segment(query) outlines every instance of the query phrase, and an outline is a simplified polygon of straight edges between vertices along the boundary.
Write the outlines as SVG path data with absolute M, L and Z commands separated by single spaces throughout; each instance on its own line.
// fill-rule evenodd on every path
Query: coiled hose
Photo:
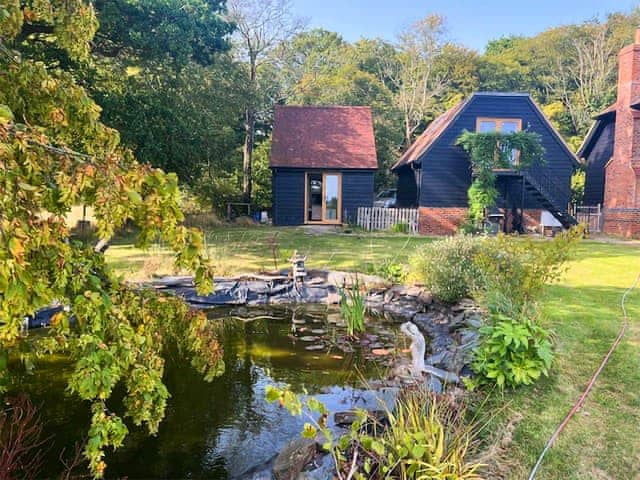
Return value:
M 634 282 L 623 294 L 621 300 L 621 309 L 623 313 L 623 321 L 621 329 L 616 339 L 598 367 L 581 396 L 549 439 L 540 455 L 527 480 L 534 480 L 536 474 L 547 452 L 553 445 L 570 420 L 581 407 L 585 401 L 594 384 L 604 367 L 608 362 L 611 355 L 616 350 L 626 331 L 628 324 L 628 316 L 625 304 L 628 294 L 635 289 L 640 281 L 640 273 Z

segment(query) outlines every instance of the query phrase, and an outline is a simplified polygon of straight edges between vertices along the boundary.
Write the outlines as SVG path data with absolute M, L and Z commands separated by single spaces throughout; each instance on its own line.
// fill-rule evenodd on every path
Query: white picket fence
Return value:
M 357 224 L 361 227 L 368 231 L 377 230 L 386 230 L 397 224 L 404 224 L 408 225 L 408 232 L 414 234 L 418 232 L 418 209 L 369 207 L 359 207 L 357 211 Z

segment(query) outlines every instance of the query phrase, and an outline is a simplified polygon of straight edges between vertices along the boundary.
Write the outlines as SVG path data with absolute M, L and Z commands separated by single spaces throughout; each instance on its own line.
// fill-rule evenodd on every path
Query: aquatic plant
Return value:
M 364 332 L 365 328 L 365 316 L 366 308 L 364 295 L 362 293 L 359 283 L 356 278 L 355 283 L 350 287 L 344 287 L 339 289 L 341 299 L 340 304 L 341 313 L 346 323 L 348 337 L 353 337 L 358 333 Z
M 306 415 L 310 420 L 303 426 L 302 437 L 315 438 L 319 432 L 326 439 L 322 447 L 332 454 L 336 465 L 336 474 L 339 479 L 383 479 L 478 480 L 482 478 L 480 474 L 483 464 L 469 460 L 475 449 L 479 425 L 476 421 L 468 422 L 465 407 L 425 389 L 403 392 L 393 408 L 385 405 L 383 419 L 362 409 L 355 410 L 355 418 L 349 432 L 336 439 L 326 423 L 329 412 L 323 403 L 312 397 L 303 398 L 293 393 L 288 387 L 281 388 L 267 386 L 267 402 L 277 401 L 294 416 Z

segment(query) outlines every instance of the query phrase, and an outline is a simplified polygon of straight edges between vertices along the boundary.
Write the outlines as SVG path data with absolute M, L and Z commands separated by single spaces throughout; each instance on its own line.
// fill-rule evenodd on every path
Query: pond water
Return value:
M 364 343 L 346 344 L 342 340 L 344 328 L 335 324 L 339 314 L 321 309 L 243 311 L 241 315 L 258 317 L 250 321 L 230 313 L 211 312 L 210 317 L 221 324 L 220 337 L 225 349 L 226 373 L 208 384 L 180 358 L 172 357 L 166 364 L 165 381 L 172 396 L 157 436 L 149 437 L 145 430 L 128 424 L 130 432 L 123 447 L 107 456 L 107 478 L 249 478 L 276 454 L 286 442 L 299 434 L 304 419 L 291 417 L 285 410 L 265 401 L 265 386 L 272 384 L 290 384 L 295 391 L 313 394 L 326 403 L 332 412 L 348 410 L 354 406 L 379 407 L 370 394 L 362 389 L 363 381 L 384 377 L 390 357 L 374 355 L 372 351 L 380 352 L 402 342 L 395 324 L 379 319 L 369 319 Z M 87 404 L 63 392 L 70 366 L 62 357 L 39 366 L 36 375 L 23 378 L 20 389 L 28 391 L 34 403 L 41 406 L 41 415 L 45 423 L 45 435 L 52 437 L 53 444 L 47 455 L 43 475 L 55 477 L 61 471 L 60 452 L 65 447 L 68 453 L 88 429 L 89 409 Z

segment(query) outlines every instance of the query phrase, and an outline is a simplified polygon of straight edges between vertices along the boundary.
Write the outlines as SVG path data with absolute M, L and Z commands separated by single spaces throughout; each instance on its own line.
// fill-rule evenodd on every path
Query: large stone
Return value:
M 335 478 L 335 462 L 331 454 L 325 454 L 315 462 L 314 468 L 302 472 L 298 475 L 297 480 L 329 480 Z
M 430 365 L 424 365 L 424 371 L 442 380 L 447 383 L 459 383 L 460 381 L 459 376 L 451 372 L 446 371 L 435 367 Z
M 334 421 L 336 425 L 341 427 L 348 426 L 352 425 L 358 418 L 358 414 L 354 411 L 346 411 L 344 412 L 336 412 L 334 415 Z M 367 411 L 369 418 L 374 419 L 379 422 L 383 421 L 387 419 L 387 413 L 383 410 L 371 410 Z
M 314 439 L 302 438 L 297 438 L 288 443 L 280 452 L 276 458 L 273 467 L 273 474 L 276 480 L 295 480 L 302 471 L 306 465 L 312 461 L 316 452 L 316 443 Z

